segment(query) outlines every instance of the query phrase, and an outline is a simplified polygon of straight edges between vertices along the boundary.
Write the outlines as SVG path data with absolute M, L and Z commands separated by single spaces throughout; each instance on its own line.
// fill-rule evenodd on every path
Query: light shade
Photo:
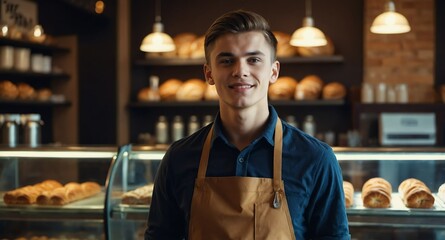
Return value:
M 397 34 L 409 32 L 411 29 L 407 19 L 403 15 L 399 13 L 395 12 L 394 2 L 388 1 L 385 7 L 386 11 L 375 18 L 370 29 L 371 32 L 379 34 Z
M 303 20 L 303 27 L 300 28 L 295 31 L 292 35 L 290 42 L 290 44 L 294 46 L 305 47 L 310 47 L 323 46 L 327 44 L 327 41 L 325 36 L 323 32 L 319 29 L 315 27 L 313 27 L 313 21 L 312 17 L 305 17 Z
M 148 52 L 170 52 L 175 50 L 176 48 L 172 38 L 167 34 L 163 32 L 163 26 L 161 22 L 156 22 L 153 26 L 153 33 L 151 33 L 144 38 L 141 44 L 140 49 L 141 51 Z

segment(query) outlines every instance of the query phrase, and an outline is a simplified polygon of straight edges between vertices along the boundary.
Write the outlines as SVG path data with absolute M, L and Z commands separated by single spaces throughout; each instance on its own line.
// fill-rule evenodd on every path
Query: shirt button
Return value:
M 244 161 L 244 158 L 239 158 L 238 162 L 239 161 L 241 163 L 245 162 Z

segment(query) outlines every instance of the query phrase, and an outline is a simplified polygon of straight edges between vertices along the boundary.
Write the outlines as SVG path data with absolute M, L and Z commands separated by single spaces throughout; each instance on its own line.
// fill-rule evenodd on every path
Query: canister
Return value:
M 11 46 L 0 46 L 0 68 L 3 69 L 11 69 L 14 65 L 14 48 Z
M 20 115 L 18 114 L 5 114 L 4 117 L 4 124 L 3 122 L 1 133 L 2 131 L 2 144 L 6 145 L 10 147 L 15 147 L 18 145 L 19 131 L 19 127 Z
M 31 53 L 30 49 L 26 48 L 15 48 L 14 53 L 14 68 L 19 71 L 28 71 L 30 68 L 30 57 Z
M 42 127 L 43 123 L 41 120 L 41 116 L 38 114 L 28 114 L 26 117 L 26 123 L 25 123 L 23 128 L 24 144 L 29 146 L 32 147 L 36 147 L 40 145 L 41 143 L 41 125 Z

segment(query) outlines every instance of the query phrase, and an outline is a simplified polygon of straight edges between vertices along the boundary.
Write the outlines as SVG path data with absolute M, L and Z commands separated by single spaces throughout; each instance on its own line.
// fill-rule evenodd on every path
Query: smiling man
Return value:
M 192 135 L 173 143 L 166 153 L 157 174 L 145 239 L 323 239 L 350 239 L 344 201 L 341 171 L 334 154 L 329 146 L 281 120 L 274 109 L 268 102 L 268 86 L 278 79 L 280 65 L 276 58 L 277 41 L 265 19 L 256 13 L 239 10 L 222 15 L 209 27 L 205 41 L 206 62 L 203 72 L 208 83 L 215 86 L 219 97 L 219 111 L 213 124 L 208 125 Z

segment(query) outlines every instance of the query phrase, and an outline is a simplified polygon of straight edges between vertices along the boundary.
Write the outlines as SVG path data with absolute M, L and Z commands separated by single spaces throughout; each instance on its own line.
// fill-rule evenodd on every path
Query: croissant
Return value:
M 353 201 L 354 189 L 352 183 L 351 183 L 347 181 L 343 181 L 343 186 L 345 197 L 345 204 L 347 208 L 351 207 L 353 205 Z
M 36 203 L 37 197 L 43 193 L 43 192 L 51 190 L 62 186 L 58 181 L 52 180 L 45 180 L 45 181 L 32 185 L 25 186 L 11 191 L 6 192 L 4 196 L 4 202 L 7 204 L 32 204 Z

